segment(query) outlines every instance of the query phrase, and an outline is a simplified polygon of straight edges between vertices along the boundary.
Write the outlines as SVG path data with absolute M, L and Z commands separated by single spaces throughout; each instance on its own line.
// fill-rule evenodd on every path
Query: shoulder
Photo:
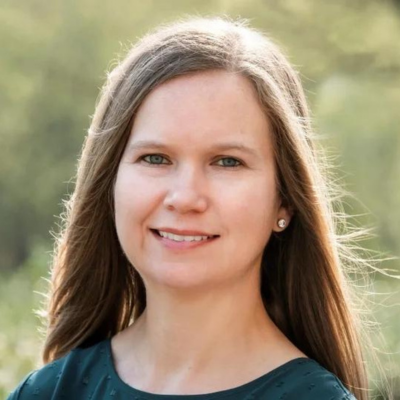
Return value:
M 55 398 L 59 395 L 64 394 L 66 389 L 71 390 L 71 382 L 76 382 L 80 380 L 83 387 L 87 386 L 88 381 L 93 373 L 100 372 L 101 367 L 105 367 L 105 363 L 101 363 L 105 355 L 105 340 L 87 348 L 83 348 L 77 347 L 64 356 L 40 368 L 29 373 L 10 394 L 7 400 L 22 400 L 34 398 L 34 395 L 41 399 L 48 399 Z
M 301 359 L 293 360 L 289 363 L 287 370 L 276 376 L 276 385 L 281 388 L 281 398 L 287 400 L 325 399 L 334 400 L 356 400 L 353 394 L 349 392 L 337 376 L 327 370 L 314 360 L 305 358 Z

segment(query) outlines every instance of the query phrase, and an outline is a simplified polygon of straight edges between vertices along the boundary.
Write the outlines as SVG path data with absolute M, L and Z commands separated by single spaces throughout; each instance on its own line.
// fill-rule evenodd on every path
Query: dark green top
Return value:
M 134 388 L 123 382 L 117 373 L 114 367 L 112 356 L 110 339 L 106 339 L 88 348 L 76 348 L 63 357 L 27 375 L 10 395 L 7 400 L 56 400 L 60 399 L 73 400 L 87 399 L 98 400 L 102 399 L 121 400 L 201 400 L 209 399 L 239 400 L 254 400 L 258 399 L 279 400 L 355 400 L 354 396 L 347 390 L 336 376 L 326 370 L 314 360 L 306 358 L 297 358 L 286 363 L 260 377 L 240 386 L 229 389 L 208 394 L 186 395 L 165 395 L 148 393 Z

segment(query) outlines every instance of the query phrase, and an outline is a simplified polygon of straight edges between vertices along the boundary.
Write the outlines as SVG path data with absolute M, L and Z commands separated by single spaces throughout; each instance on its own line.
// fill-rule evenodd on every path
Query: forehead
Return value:
M 200 72 L 175 78 L 160 85 L 147 96 L 137 112 L 131 133 L 130 144 L 140 141 L 166 141 L 170 144 L 184 144 L 186 148 L 193 146 L 199 149 L 205 146 L 225 142 L 236 142 L 252 148 L 264 156 L 271 151 L 270 123 L 258 99 L 257 93 L 249 80 L 241 75 L 218 70 Z

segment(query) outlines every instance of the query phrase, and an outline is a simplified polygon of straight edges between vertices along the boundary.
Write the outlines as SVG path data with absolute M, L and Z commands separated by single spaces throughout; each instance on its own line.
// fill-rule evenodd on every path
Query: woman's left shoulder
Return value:
M 287 374 L 285 378 L 286 394 L 281 398 L 287 400 L 292 399 L 301 400 L 316 399 L 339 400 L 356 400 L 355 396 L 349 391 L 336 375 L 326 369 L 314 360 L 307 358 L 302 358 L 292 361 L 293 367 L 287 370 Z

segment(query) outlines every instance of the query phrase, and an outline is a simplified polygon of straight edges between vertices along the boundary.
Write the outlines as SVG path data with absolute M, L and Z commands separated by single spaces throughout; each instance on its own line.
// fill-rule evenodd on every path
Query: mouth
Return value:
M 206 239 L 196 240 L 175 240 L 169 237 L 162 236 L 158 230 L 154 229 L 150 229 L 156 239 L 168 248 L 173 249 L 180 249 L 178 250 L 190 249 L 208 244 L 213 242 L 219 238 L 219 235 L 215 235 L 211 236 Z
M 149 229 L 156 234 L 161 237 L 165 237 L 163 236 L 162 236 L 159 230 L 155 229 Z M 219 235 L 211 235 L 206 237 L 208 238 L 206 239 L 211 239 L 219 237 Z M 187 236 L 196 236 L 194 235 L 184 235 Z M 180 236 L 182 235 L 177 235 Z

